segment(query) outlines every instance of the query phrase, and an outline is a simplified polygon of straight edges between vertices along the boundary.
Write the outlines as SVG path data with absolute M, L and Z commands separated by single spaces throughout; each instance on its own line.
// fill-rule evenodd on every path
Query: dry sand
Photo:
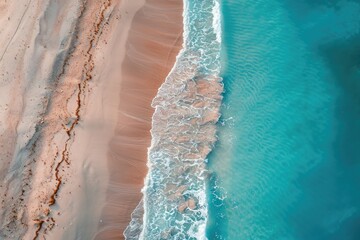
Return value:
M 65 239 L 122 239 L 122 233 L 130 219 L 130 214 L 141 197 L 140 191 L 146 171 L 146 152 L 150 142 L 151 100 L 173 64 L 176 54 L 181 46 L 182 18 L 182 1 L 160 0 L 98 0 L 79 1 L 69 0 L 37 0 L 19 1 L 1 0 L 0 7 L 0 239 Z

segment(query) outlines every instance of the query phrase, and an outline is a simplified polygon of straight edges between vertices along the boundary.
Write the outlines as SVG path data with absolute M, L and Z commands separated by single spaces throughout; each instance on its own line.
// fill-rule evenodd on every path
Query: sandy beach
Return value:
M 130 215 L 141 198 L 141 190 L 146 172 L 147 148 L 150 144 L 150 127 L 153 110 L 150 106 L 151 101 L 173 65 L 182 42 L 182 1 L 151 0 L 147 1 L 113 0 L 64 1 L 32 0 L 19 4 L 13 1 L 2 0 L 0 4 L 0 208 L 0 239 L 123 239 L 122 233 L 130 220 Z

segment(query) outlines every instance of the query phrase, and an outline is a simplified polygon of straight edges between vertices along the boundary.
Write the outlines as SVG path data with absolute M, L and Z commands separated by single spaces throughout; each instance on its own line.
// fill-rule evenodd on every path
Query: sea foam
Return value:
M 152 103 L 155 110 L 152 121 L 152 139 L 148 154 L 148 166 L 149 170 L 143 190 L 143 205 L 139 204 L 134 213 L 138 213 L 143 208 L 143 219 L 138 218 L 138 214 L 134 214 L 132 220 L 124 234 L 127 239 L 206 239 L 205 232 L 207 217 L 207 205 L 205 191 L 205 181 L 208 175 L 206 168 L 206 158 L 216 140 L 216 123 L 219 118 L 219 110 L 222 99 L 221 95 L 223 90 L 222 80 L 219 76 L 220 72 L 220 45 L 221 41 L 219 7 L 217 0 L 192 1 L 184 0 L 183 23 L 184 21 L 183 47 L 178 56 L 173 68 L 158 92 Z

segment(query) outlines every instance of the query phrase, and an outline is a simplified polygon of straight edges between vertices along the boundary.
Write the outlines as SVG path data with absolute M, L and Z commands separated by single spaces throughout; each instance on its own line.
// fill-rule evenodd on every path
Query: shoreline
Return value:
M 205 182 L 208 175 L 206 164 L 208 155 L 211 151 L 217 139 L 216 134 L 216 124 L 220 116 L 220 107 L 222 100 L 223 84 L 220 75 L 220 55 L 221 35 L 219 10 L 220 6 L 217 2 L 192 2 L 185 0 L 183 16 L 184 28 L 184 46 L 177 58 L 175 65 L 160 88 L 152 103 L 155 110 L 152 120 L 152 127 L 151 131 L 152 139 L 148 154 L 148 161 L 149 171 L 145 180 L 143 204 L 143 216 L 142 220 L 136 213 L 127 232 L 133 240 L 146 238 L 150 239 L 187 238 L 204 239 L 207 220 L 207 206 L 205 190 Z M 204 38 L 209 41 L 208 47 L 203 44 Z M 203 31 L 196 31 L 199 26 L 203 26 Z

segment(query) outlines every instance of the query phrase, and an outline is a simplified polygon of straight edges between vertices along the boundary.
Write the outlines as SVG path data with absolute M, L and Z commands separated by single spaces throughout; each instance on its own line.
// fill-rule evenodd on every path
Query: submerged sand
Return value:
M 172 66 L 176 55 L 181 46 L 182 18 L 182 2 L 166 0 L 137 1 L 123 0 L 54 1 L 46 0 L 21 2 L 4 0 L 0 2 L 0 185 L 0 239 L 122 239 L 122 233 L 130 219 L 130 214 L 142 196 L 140 192 L 146 172 L 146 154 L 150 141 L 149 131 L 152 113 L 149 103 Z

